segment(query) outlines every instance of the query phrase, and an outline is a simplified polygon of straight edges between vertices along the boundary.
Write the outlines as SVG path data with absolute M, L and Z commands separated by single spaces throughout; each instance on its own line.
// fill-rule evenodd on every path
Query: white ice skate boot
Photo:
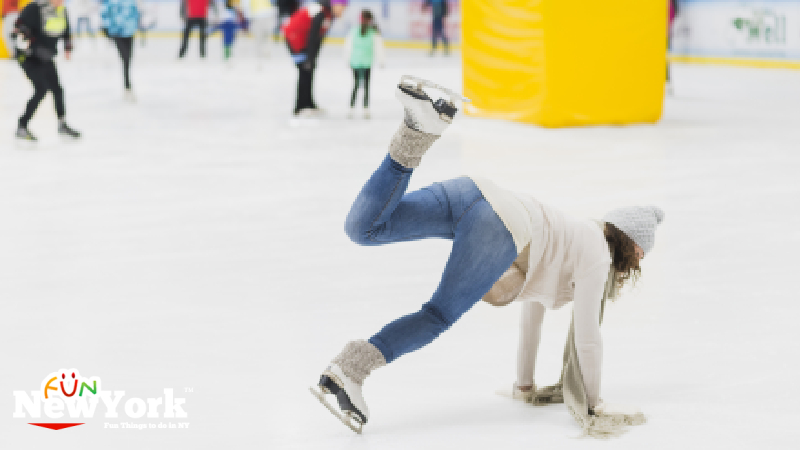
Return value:
M 337 365 L 331 364 L 323 373 L 318 384 L 318 391 L 311 387 L 311 392 L 335 415 L 346 425 L 357 433 L 361 433 L 363 425 L 367 423 L 369 416 L 369 411 L 362 393 L 362 387 L 345 375 Z M 324 397 L 327 393 L 335 396 L 338 404 L 338 412 Z
M 411 128 L 418 131 L 439 136 L 452 122 L 453 118 L 458 110 L 456 106 L 456 101 L 469 102 L 466 98 L 453 91 L 426 80 L 408 75 L 402 76 L 395 93 L 396 98 L 402 103 L 405 109 L 405 122 Z M 440 98 L 434 102 L 422 88 L 424 87 L 433 88 L 446 94 L 450 97 L 450 101 Z
M 433 143 L 451 123 L 457 111 L 456 101 L 470 101 L 454 92 L 426 80 L 404 75 L 396 88 L 395 95 L 404 107 L 404 122 L 391 140 L 389 152 L 392 159 L 404 167 L 412 169 L 419 166 L 421 159 Z M 440 98 L 434 102 L 422 88 L 424 87 L 432 88 L 444 92 L 450 97 L 450 101 Z
M 363 397 L 362 390 L 363 381 L 371 371 L 386 364 L 384 357 L 379 350 L 367 341 L 360 340 L 348 343 L 343 351 L 332 362 L 322 374 L 316 389 L 312 386 L 310 389 L 313 395 L 347 426 L 357 433 L 361 434 L 363 426 L 369 420 L 369 410 Z M 326 394 L 331 394 L 336 397 L 338 409 L 325 399 Z

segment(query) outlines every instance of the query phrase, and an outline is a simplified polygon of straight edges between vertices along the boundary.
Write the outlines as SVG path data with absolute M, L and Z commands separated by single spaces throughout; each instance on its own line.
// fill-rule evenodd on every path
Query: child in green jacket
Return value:
M 364 81 L 364 97 L 363 102 L 365 118 L 369 118 L 369 87 L 371 68 L 376 60 L 382 67 L 384 56 L 382 39 L 375 23 L 372 13 L 365 8 L 361 13 L 359 25 L 352 28 L 345 41 L 345 49 L 346 57 L 353 71 L 355 83 L 351 98 L 351 110 L 348 117 L 352 118 L 354 113 L 356 97 L 361 81 Z

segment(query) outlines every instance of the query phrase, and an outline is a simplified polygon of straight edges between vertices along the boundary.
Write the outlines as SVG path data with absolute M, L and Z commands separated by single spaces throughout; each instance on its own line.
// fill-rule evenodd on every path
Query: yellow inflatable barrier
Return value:
M 0 34 L 0 58 L 5 59 L 10 57 L 11 55 L 6 45 L 6 43 L 2 36 Z
M 3 29 L 3 25 L 7 25 L 10 26 L 10 24 L 6 24 L 4 20 L 0 25 L 0 58 L 9 58 L 13 57 L 12 47 L 10 47 L 11 43 L 6 41 L 5 38 L 10 32 L 12 30 L 7 30 Z M 17 5 L 17 10 L 20 11 L 29 3 L 33 0 L 18 0 Z M 5 8 L 7 4 L 4 0 L 0 0 L 0 9 Z M 5 10 L 2 11 L 2 17 L 5 18 L 6 12 Z
M 473 101 L 464 105 L 465 111 L 472 115 L 510 120 L 553 127 L 657 122 L 661 116 L 666 74 L 667 1 L 616 0 L 462 0 L 462 45 L 464 94 Z

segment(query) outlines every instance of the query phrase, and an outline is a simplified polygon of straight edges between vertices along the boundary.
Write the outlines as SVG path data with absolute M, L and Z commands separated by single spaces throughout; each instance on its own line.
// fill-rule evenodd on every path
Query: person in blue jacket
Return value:
M 123 65 L 123 71 L 125 94 L 125 99 L 131 102 L 135 101 L 130 82 L 130 65 L 133 47 L 133 38 L 139 26 L 140 13 L 137 5 L 136 0 L 104 0 L 101 9 L 102 28 L 105 35 L 114 41 Z
M 248 27 L 248 21 L 241 12 L 233 4 L 231 0 L 226 0 L 225 5 L 220 14 L 219 22 L 208 30 L 207 34 L 211 34 L 218 30 L 222 30 L 223 40 L 224 59 L 229 59 L 231 55 L 232 47 L 236 37 L 237 32 L 240 28 L 246 30 Z

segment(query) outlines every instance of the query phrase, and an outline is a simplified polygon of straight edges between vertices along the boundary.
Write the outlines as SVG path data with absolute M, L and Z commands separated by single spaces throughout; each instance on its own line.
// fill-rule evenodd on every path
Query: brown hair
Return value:
M 611 252 L 612 262 L 615 271 L 617 287 L 622 287 L 629 280 L 635 283 L 642 273 L 639 264 L 639 259 L 636 253 L 636 245 L 633 240 L 611 223 L 606 223 L 604 233 Z
M 374 30 L 377 33 L 379 33 L 378 27 L 374 22 L 373 16 L 370 10 L 364 8 L 361 13 L 361 19 L 360 36 L 366 36 L 367 31 L 370 29 Z

